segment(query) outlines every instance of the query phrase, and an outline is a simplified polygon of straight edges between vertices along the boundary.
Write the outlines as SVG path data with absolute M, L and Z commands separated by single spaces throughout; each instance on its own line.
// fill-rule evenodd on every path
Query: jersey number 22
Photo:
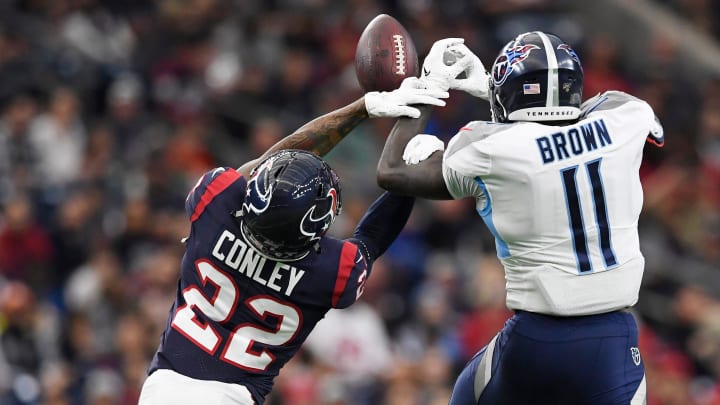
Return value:
M 220 356 L 221 360 L 240 368 L 252 371 L 265 371 L 275 358 L 267 349 L 257 351 L 253 349 L 255 343 L 276 346 L 284 345 L 293 338 L 300 327 L 301 315 L 298 309 L 267 295 L 260 295 L 245 299 L 244 303 L 260 320 L 270 316 L 275 317 L 279 320 L 275 330 L 264 329 L 252 323 L 239 324 L 232 332 Z M 203 284 L 211 283 L 215 288 L 215 294 L 210 299 L 196 286 L 187 287 L 182 293 L 186 304 L 178 308 L 172 322 L 172 327 L 210 355 L 214 355 L 222 343 L 220 334 L 209 324 L 200 323 L 193 308 L 200 311 L 211 320 L 220 323 L 226 322 L 233 314 L 240 298 L 240 292 L 232 279 L 209 262 L 200 259 L 196 264 L 196 270 Z

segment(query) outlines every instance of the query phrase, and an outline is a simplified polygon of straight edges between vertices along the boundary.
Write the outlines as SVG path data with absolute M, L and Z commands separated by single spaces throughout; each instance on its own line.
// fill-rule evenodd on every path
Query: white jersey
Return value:
M 662 144 L 662 130 L 650 106 L 645 102 L 620 92 L 606 92 L 591 99 L 582 105 L 583 114 L 577 123 L 564 126 L 543 125 L 529 122 L 502 124 L 487 122 L 471 122 L 451 140 L 444 154 L 443 173 L 448 190 L 454 198 L 476 197 L 478 212 L 495 237 L 497 252 L 505 268 L 508 308 L 564 316 L 602 313 L 634 305 L 637 300 L 645 261 L 640 251 L 637 225 L 643 201 L 639 170 L 646 137 Z

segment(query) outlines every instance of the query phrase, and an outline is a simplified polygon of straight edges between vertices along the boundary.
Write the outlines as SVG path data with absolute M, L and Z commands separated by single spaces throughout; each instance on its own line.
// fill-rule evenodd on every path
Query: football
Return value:
M 355 68 L 358 81 L 365 92 L 376 91 L 390 91 L 399 87 L 404 78 L 412 76 L 418 76 L 419 67 L 416 48 L 406 29 L 394 18 L 386 14 L 379 14 L 365 28 L 361 35 L 357 45 L 355 59 Z

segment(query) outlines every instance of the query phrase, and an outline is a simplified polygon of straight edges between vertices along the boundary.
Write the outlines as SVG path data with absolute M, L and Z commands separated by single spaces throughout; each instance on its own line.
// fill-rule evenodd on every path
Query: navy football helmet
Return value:
M 492 67 L 490 83 L 490 100 L 492 117 L 494 122 L 523 121 L 559 121 L 574 120 L 579 117 L 583 86 L 583 71 L 579 57 L 569 45 L 554 35 L 538 31 L 520 34 L 505 46 L 496 59 Z
M 327 231 L 341 209 L 341 201 L 339 180 L 336 174 L 325 161 L 310 152 L 299 150 L 282 150 L 271 155 L 254 169 L 248 182 L 245 200 L 239 213 L 242 233 L 246 240 L 259 252 L 272 260 L 283 261 L 298 260 L 305 256 Z

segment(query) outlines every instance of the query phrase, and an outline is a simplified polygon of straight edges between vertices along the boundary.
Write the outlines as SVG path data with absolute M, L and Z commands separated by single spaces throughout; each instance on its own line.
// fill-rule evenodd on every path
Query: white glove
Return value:
M 444 150 L 444 142 L 435 136 L 424 134 L 418 134 L 409 141 L 406 146 L 403 153 L 403 159 L 407 165 L 417 164 L 426 159 L 435 152 Z
M 481 61 L 465 44 L 458 44 L 448 47 L 445 58 L 445 63 L 452 63 L 460 58 L 467 57 L 467 66 L 465 69 L 466 77 L 461 79 L 455 77 L 449 81 L 450 89 L 461 90 L 471 95 L 485 100 L 489 100 L 489 75 Z
M 413 77 L 409 77 L 404 79 L 399 89 L 388 92 L 369 92 L 365 94 L 365 106 L 368 113 L 371 118 L 382 117 L 398 117 L 405 116 L 417 119 L 420 115 L 420 111 L 416 108 L 409 106 L 412 104 L 423 104 L 439 106 L 445 106 L 445 102 L 441 99 L 449 97 L 448 91 L 433 87 L 427 86 L 417 78 Z
M 442 90 L 446 91 L 451 88 L 451 84 L 455 81 L 457 76 L 468 68 L 470 62 L 470 58 L 460 52 L 457 53 L 453 64 L 449 61 L 454 58 L 447 52 L 455 46 L 463 44 L 464 39 L 460 38 L 446 38 L 435 42 L 431 48 L 423 63 L 421 76 L 423 80 Z M 445 62 L 447 57 L 448 63 Z

